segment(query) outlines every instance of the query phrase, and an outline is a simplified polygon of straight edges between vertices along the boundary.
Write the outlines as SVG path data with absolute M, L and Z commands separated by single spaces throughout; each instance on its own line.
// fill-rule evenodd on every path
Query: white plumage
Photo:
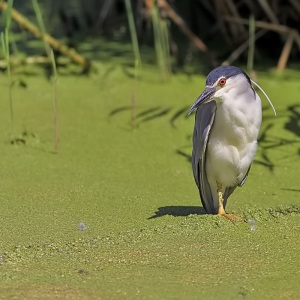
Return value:
M 218 204 L 217 181 L 222 183 L 222 193 L 224 194 L 226 187 L 231 187 L 239 185 L 245 177 L 252 162 L 257 148 L 257 140 L 260 128 L 262 118 L 261 109 L 261 101 L 258 95 L 243 81 L 247 81 L 244 75 L 237 75 L 236 77 L 227 79 L 226 87 L 217 91 L 214 96 L 217 106 L 215 118 L 211 130 L 207 146 L 206 163 L 206 171 L 209 184 L 211 188 L 215 210 L 218 210 Z

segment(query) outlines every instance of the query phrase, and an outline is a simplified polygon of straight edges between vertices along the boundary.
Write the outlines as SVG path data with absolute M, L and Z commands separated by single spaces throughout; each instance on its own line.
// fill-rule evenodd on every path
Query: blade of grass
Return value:
M 56 63 L 53 51 L 49 44 L 47 42 L 45 38 L 46 34 L 47 34 L 45 26 L 40 8 L 37 0 L 32 0 L 32 3 L 38 24 L 41 31 L 43 35 L 44 46 L 49 60 L 51 62 L 52 68 L 52 74 L 51 78 L 52 86 L 52 94 L 54 121 L 54 150 L 56 154 L 58 151 L 59 136 L 58 115 L 58 111 L 57 90 L 57 77 L 58 79 Z
M 159 14 L 159 9 L 156 4 L 154 4 L 152 10 L 152 20 L 154 35 L 154 37 L 156 53 L 158 64 L 161 70 L 164 79 L 167 79 L 170 73 L 170 62 L 169 43 L 168 30 L 166 20 L 162 20 L 162 19 Z
M 170 50 L 169 37 L 168 25 L 168 21 L 165 17 L 164 19 L 160 18 L 160 25 L 161 31 L 162 45 L 164 56 L 164 62 L 167 73 L 167 75 L 168 77 L 171 73 L 171 60 L 170 53 L 169 48 Z
M 125 0 L 126 9 L 128 21 L 130 32 L 132 43 L 135 61 L 135 77 L 134 75 L 135 82 L 134 86 L 135 85 L 134 89 L 132 93 L 131 102 L 131 126 L 133 130 L 135 128 L 136 112 L 136 106 L 137 80 L 138 76 L 139 68 L 141 65 L 141 57 L 140 52 L 137 35 L 134 19 L 131 2 L 130 0 Z
M 8 6 L 7 10 L 6 10 L 4 15 L 5 19 L 5 25 L 4 36 L 2 33 L 1 37 L 1 41 L 3 52 L 4 53 L 7 66 L 7 72 L 9 80 L 9 85 L 8 92 L 10 111 L 10 115 L 12 130 L 12 134 L 14 134 L 14 109 L 12 95 L 12 91 L 13 81 L 11 72 L 10 61 L 10 37 L 11 17 L 11 13 L 13 4 L 13 0 L 8 0 L 7 4 Z
M 58 152 L 59 134 L 58 114 L 58 110 L 57 91 L 57 80 L 58 76 L 57 75 L 57 71 L 55 59 L 53 50 L 51 48 L 51 54 L 50 52 L 52 67 L 53 71 L 52 82 L 52 89 L 53 95 L 52 93 L 53 104 L 54 120 L 55 136 L 54 149 L 56 154 Z
M 132 8 L 130 0 L 125 0 L 127 16 L 128 20 L 131 37 L 132 43 L 135 59 L 135 65 L 137 69 L 141 64 L 141 57 L 139 47 L 136 30 L 135 25 Z
M 251 14 L 249 18 L 249 45 L 248 56 L 247 67 L 250 74 L 254 73 L 253 72 L 254 55 L 255 49 L 255 19 L 253 14 Z
M 4 32 L 1 32 L 1 48 L 3 53 L 4 59 L 6 56 L 6 50 L 5 41 L 5 37 Z

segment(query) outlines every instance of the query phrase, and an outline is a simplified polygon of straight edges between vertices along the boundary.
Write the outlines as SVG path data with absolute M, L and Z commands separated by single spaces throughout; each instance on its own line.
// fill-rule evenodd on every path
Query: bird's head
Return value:
M 210 102 L 211 100 L 222 99 L 225 94 L 234 89 L 238 93 L 243 93 L 246 89 L 250 92 L 251 90 L 251 96 L 255 97 L 255 93 L 252 87 L 250 79 L 247 74 L 243 72 L 240 68 L 232 66 L 220 66 L 211 71 L 208 75 L 206 79 L 206 85 L 205 89 L 197 99 L 190 109 L 189 114 L 190 114 L 196 109 L 203 104 Z

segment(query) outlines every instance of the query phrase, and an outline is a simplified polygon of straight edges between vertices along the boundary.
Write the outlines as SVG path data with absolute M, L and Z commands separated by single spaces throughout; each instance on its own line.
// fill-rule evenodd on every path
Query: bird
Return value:
M 270 99 L 260 86 L 255 82 L 240 68 L 233 66 L 219 66 L 211 71 L 206 78 L 206 85 L 204 90 L 192 105 L 188 114 L 189 115 L 196 110 L 193 137 L 192 166 L 194 178 L 199 191 L 202 204 L 207 213 L 226 217 L 231 220 L 236 215 L 228 214 L 225 210 L 226 204 L 229 197 L 238 186 L 242 186 L 245 182 L 248 176 L 257 148 L 257 141 L 262 121 L 262 108 L 261 99 L 254 89 L 253 85 L 258 87 L 266 97 L 270 104 L 276 117 L 276 111 Z

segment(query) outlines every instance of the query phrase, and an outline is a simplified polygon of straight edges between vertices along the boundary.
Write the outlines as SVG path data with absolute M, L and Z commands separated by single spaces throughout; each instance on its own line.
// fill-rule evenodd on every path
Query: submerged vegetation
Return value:
M 192 1 L 185 5 L 176 1 L 30 1 L 0 1 L 2 16 L 0 73 L 3 95 L 0 105 L 0 144 L 1 160 L 0 227 L 0 299 L 207 299 L 297 299 L 299 295 L 300 266 L 298 257 L 299 249 L 300 212 L 299 197 L 300 137 L 299 70 L 293 70 L 299 55 L 298 47 L 291 47 L 298 39 L 297 25 L 298 7 L 295 1 L 259 1 L 254 5 L 248 1 Z M 193 119 L 186 114 L 204 85 L 206 70 L 221 62 L 246 65 L 251 75 L 257 79 L 276 107 L 277 119 L 273 115 L 272 108 L 263 99 L 263 123 L 259 139 L 259 147 L 246 184 L 237 190 L 228 203 L 228 210 L 243 217 L 244 221 L 233 223 L 213 215 L 207 215 L 201 205 L 190 166 Z M 265 44 L 279 44 L 274 53 L 265 48 Z M 270 33 L 271 26 L 277 33 Z M 288 56 L 290 64 L 285 68 Z

